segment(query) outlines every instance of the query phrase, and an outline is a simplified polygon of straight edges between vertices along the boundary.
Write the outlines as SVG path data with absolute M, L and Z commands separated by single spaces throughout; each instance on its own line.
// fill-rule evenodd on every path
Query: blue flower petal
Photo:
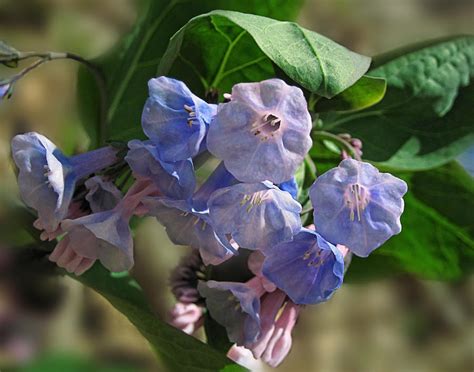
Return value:
M 344 260 L 342 255 L 336 247 L 326 241 L 316 233 L 307 229 L 302 229 L 291 242 L 284 242 L 265 250 L 265 259 L 262 271 L 265 276 L 288 295 L 292 301 L 298 304 L 316 304 L 327 300 L 331 297 L 335 290 L 339 288 L 343 281 L 344 269 Z
M 128 144 L 130 150 L 125 158 L 134 173 L 136 177 L 151 179 L 161 192 L 167 197 L 179 199 L 187 199 L 191 197 L 194 191 L 196 184 L 192 160 L 188 159 L 171 163 L 167 163 L 161 160 L 156 146 L 149 141 L 132 140 Z
M 298 189 L 298 185 L 295 178 L 294 175 L 291 179 L 282 183 L 278 184 L 278 188 L 283 191 L 289 192 L 293 199 L 297 200 Z
M 192 93 L 183 82 L 165 77 L 160 77 L 148 81 L 150 96 L 145 105 L 142 116 L 142 126 L 145 133 L 159 149 L 161 159 L 166 162 L 174 162 L 190 158 L 198 154 L 203 148 L 202 143 L 205 137 L 207 128 L 216 112 L 216 106 L 208 104 Z
M 261 183 L 254 184 L 238 184 L 215 191 L 211 196 L 208 203 L 211 220 L 216 231 L 221 235 L 230 234 L 239 246 L 250 249 L 264 248 L 285 241 L 289 241 L 301 228 L 300 216 L 301 208 L 300 204 L 293 199 L 289 193 L 281 191 L 276 187 Z
M 61 223 L 61 227 L 68 232 L 75 251 L 82 256 L 91 259 L 99 259 L 104 266 L 111 271 L 118 272 L 128 270 L 132 267 L 134 262 L 133 255 L 133 243 L 128 221 L 119 214 L 113 211 L 107 211 L 89 215 L 73 220 L 65 220 Z
M 221 240 L 214 231 L 207 213 L 194 210 L 188 201 L 176 200 L 165 198 L 146 197 L 142 202 L 149 211 L 149 214 L 155 217 L 165 228 L 170 239 L 174 244 L 190 246 L 199 250 L 204 263 L 207 265 L 211 264 L 216 265 L 221 263 L 230 258 L 235 253 L 235 249 L 226 242 Z
M 243 182 L 259 182 L 268 180 L 276 184 L 284 182 L 291 178 L 309 150 L 312 143 L 310 136 L 311 124 L 311 119 L 303 93 L 299 88 L 290 86 L 278 79 L 271 79 L 257 83 L 244 83 L 235 85 L 232 90 L 232 98 L 230 102 L 220 105 L 217 114 L 209 128 L 207 143 L 209 151 L 224 162 L 228 170 L 239 180 Z
M 401 232 L 400 217 L 404 209 L 403 196 L 407 191 L 407 186 L 405 182 L 387 173 L 381 173 L 372 165 L 351 159 L 346 159 L 341 162 L 339 166 L 318 177 L 310 190 L 310 195 L 314 210 L 314 222 L 317 230 L 324 238 L 333 243 L 345 245 L 355 254 L 361 257 L 366 257 L 392 236 Z
M 21 196 L 26 205 L 36 210 L 42 226 L 49 232 L 56 230 L 61 220 L 65 217 L 74 192 L 76 179 L 69 161 L 56 147 L 52 142 L 42 135 L 33 132 L 15 136 L 11 144 L 13 158 L 19 170 L 18 181 Z

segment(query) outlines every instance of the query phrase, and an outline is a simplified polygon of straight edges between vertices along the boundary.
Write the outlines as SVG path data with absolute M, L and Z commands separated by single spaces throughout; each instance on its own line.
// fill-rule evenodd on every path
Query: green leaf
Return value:
M 370 77 L 365 75 L 353 85 L 336 96 L 331 99 L 322 99 L 317 102 L 315 112 L 334 111 L 358 111 L 373 106 L 382 100 L 385 94 L 387 85 L 386 80 L 383 78 Z
M 51 355 L 44 355 L 37 359 L 18 369 L 18 371 L 25 372 L 82 372 L 86 371 L 103 372 L 137 372 L 137 368 L 130 366 L 124 366 L 123 363 L 107 363 L 86 359 L 83 357 L 77 355 L 63 354 L 53 354 Z
M 207 340 L 209 345 L 225 354 L 229 349 L 232 345 L 228 338 L 226 329 L 212 318 L 207 311 L 204 318 L 204 326 Z
M 141 291 L 136 283 L 129 276 L 115 278 L 100 265 L 96 265 L 80 277 L 71 276 L 96 291 L 109 301 L 114 307 L 125 315 L 151 344 L 156 352 L 167 367 L 169 371 L 194 371 L 198 372 L 209 371 L 245 371 L 245 369 L 235 364 L 213 348 L 182 332 L 162 321 L 151 312 Z
M 136 24 L 129 34 L 111 51 L 104 56 L 94 61 L 103 71 L 106 81 L 109 105 L 105 127 L 101 133 L 98 111 L 99 97 L 92 77 L 87 69 L 81 68 L 79 72 L 78 87 L 79 108 L 84 125 L 91 139 L 93 147 L 107 139 L 127 140 L 136 137 L 143 136 L 140 125 L 141 112 L 148 94 L 147 81 L 151 78 L 157 76 L 157 67 L 172 35 L 192 17 L 216 9 L 230 9 L 264 15 L 279 19 L 290 19 L 295 18 L 303 0 L 266 0 L 252 1 L 230 0 L 146 0 L 140 16 Z
M 407 48 L 409 54 L 391 53 L 382 57 L 383 64 L 376 62 L 377 67 L 369 72 L 370 76 L 385 78 L 388 85 L 386 95 L 380 103 L 360 112 L 345 114 L 323 114 L 322 118 L 325 124 L 325 129 L 340 133 L 347 132 L 363 141 L 365 158 L 393 168 L 408 170 L 421 170 L 437 167 L 456 157 L 474 142 L 474 104 L 474 87 L 471 83 L 474 73 L 474 38 L 467 35 L 421 45 L 421 49 Z
M 428 171 L 397 175 L 406 180 L 409 186 L 409 191 L 405 197 L 405 210 L 402 216 L 402 232 L 398 235 L 393 237 L 380 248 L 375 251 L 366 259 L 354 258 L 348 272 L 347 280 L 351 281 L 374 278 L 402 273 L 409 273 L 421 278 L 441 280 L 456 280 L 474 272 L 474 215 L 472 211 L 474 207 L 474 179 L 467 174 L 457 163 L 453 162 L 442 167 Z
M 218 10 L 192 19 L 171 39 L 170 44 L 159 66 L 159 73 L 186 78 L 201 84 L 200 90 L 218 89 L 219 93 L 229 91 L 232 85 L 238 82 L 260 80 L 275 76 L 273 63 L 294 81 L 311 92 L 330 98 L 345 90 L 357 81 L 368 70 L 370 58 L 355 53 L 325 37 L 302 27 L 292 22 L 283 22 L 260 16 L 229 11 Z

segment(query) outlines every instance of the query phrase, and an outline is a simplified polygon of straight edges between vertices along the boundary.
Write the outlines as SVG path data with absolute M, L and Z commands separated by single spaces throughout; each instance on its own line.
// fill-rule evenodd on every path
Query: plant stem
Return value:
M 20 52 L 17 57 L 17 60 L 23 60 L 31 58 L 40 58 L 32 64 L 21 71 L 10 80 L 13 82 L 20 79 L 32 70 L 49 61 L 61 59 L 68 59 L 76 61 L 87 67 L 94 77 L 99 91 L 99 126 L 98 130 L 99 146 L 104 144 L 105 140 L 105 130 L 107 106 L 107 96 L 105 76 L 102 71 L 98 66 L 78 55 L 72 53 L 42 52 Z
M 361 161 L 361 158 L 354 147 L 347 141 L 335 134 L 329 132 L 323 131 L 313 131 L 314 135 L 319 137 L 319 138 L 336 141 L 337 142 L 342 145 L 345 149 L 349 151 L 356 160 Z

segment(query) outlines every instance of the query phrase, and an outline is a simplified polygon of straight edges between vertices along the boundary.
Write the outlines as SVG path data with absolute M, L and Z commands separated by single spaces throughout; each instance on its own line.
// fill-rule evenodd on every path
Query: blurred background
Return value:
M 14 252 L 4 237 L 8 232 L 9 206 L 17 196 L 16 183 L 10 160 L 9 141 L 15 133 L 34 130 L 45 134 L 67 153 L 87 149 L 87 137 L 81 128 L 75 105 L 75 77 L 77 65 L 68 61 L 55 61 L 40 68 L 19 83 L 11 99 L 0 104 L 0 370 L 55 371 L 105 370 L 110 371 L 151 371 L 163 370 L 147 343 L 126 319 L 97 294 L 70 279 L 42 275 L 41 269 L 22 264 L 35 252 Z M 305 308 L 294 333 L 293 350 L 278 370 L 295 372 L 304 371 L 344 372 L 349 371 L 474 371 L 474 277 L 455 283 L 420 281 L 410 277 L 399 277 L 376 282 L 344 285 L 327 304 Z M 300 24 L 325 35 L 362 54 L 373 55 L 413 42 L 447 35 L 474 32 L 474 0 L 307 0 L 299 18 Z M 110 48 L 133 24 L 136 17 L 136 2 L 131 0 L 0 0 L 0 38 L 19 49 L 69 51 L 91 58 Z M 167 285 L 168 274 L 187 250 L 170 244 L 160 225 L 150 218 L 140 225 L 136 234 L 136 265 L 134 273 L 156 311 L 164 316 L 174 302 Z M 12 72 L 0 67 L 0 77 Z

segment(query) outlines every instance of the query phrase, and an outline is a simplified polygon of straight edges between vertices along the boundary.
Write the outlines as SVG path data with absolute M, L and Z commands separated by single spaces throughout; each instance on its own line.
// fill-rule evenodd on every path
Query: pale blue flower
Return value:
M 70 249 L 81 257 L 93 260 L 98 259 L 108 269 L 113 272 L 119 272 L 128 270 L 134 265 L 133 250 L 133 242 L 129 224 L 129 218 L 120 213 L 120 209 L 91 214 L 74 220 L 64 220 L 61 224 L 61 228 L 68 233 Z
M 322 238 L 319 234 L 307 229 L 302 229 L 291 241 L 278 244 L 265 250 L 265 259 L 262 271 L 265 276 L 288 295 L 295 304 L 315 304 L 328 300 L 341 285 L 343 281 L 344 269 L 344 258 L 340 251 L 333 245 Z
M 205 148 L 205 137 L 208 126 L 216 112 L 216 105 L 209 104 L 193 94 L 183 82 L 163 76 L 149 80 L 149 97 L 145 105 L 142 116 L 142 126 L 145 133 L 159 149 L 161 159 L 166 162 L 174 162 L 187 159 L 196 155 Z
M 311 119 L 303 93 L 299 88 L 287 85 L 284 81 L 277 79 L 271 79 L 257 83 L 243 83 L 235 85 L 232 90 L 231 101 L 219 106 L 217 114 L 209 127 L 207 139 L 207 146 L 209 151 L 218 158 L 224 161 L 226 168 L 239 180 L 243 182 L 259 182 L 267 180 L 277 184 L 289 180 L 294 174 L 297 168 L 302 162 L 312 143 L 310 136 Z
M 301 223 L 300 219 L 301 205 L 293 199 L 289 193 L 280 190 L 276 187 L 267 183 L 257 183 L 253 184 L 238 184 L 215 191 L 211 196 L 208 203 L 212 224 L 220 236 L 230 235 L 240 247 L 251 249 L 265 248 L 292 239 L 293 235 L 301 229 Z
M 37 133 L 33 132 L 15 136 L 11 143 L 13 158 L 19 170 L 18 181 L 21 196 L 25 204 L 37 211 L 40 225 L 48 232 L 56 230 L 61 220 L 65 218 L 75 189 L 75 184 L 77 180 L 108 166 L 116 162 L 116 150 L 111 147 L 107 147 L 68 158 L 47 138 Z
M 371 164 L 351 159 L 345 159 L 335 168 L 318 177 L 310 190 L 310 196 L 314 209 L 314 221 L 317 231 L 327 240 L 334 244 L 341 244 L 346 246 L 355 254 L 361 257 L 366 257 L 392 236 L 399 233 L 401 229 L 400 217 L 404 208 L 403 196 L 407 191 L 407 186 L 404 181 L 388 173 L 381 173 Z

